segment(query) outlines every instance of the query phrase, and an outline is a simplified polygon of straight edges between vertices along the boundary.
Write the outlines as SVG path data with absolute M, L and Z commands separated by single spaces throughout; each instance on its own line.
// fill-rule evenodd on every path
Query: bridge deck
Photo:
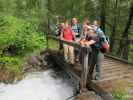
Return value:
M 133 83 L 133 66 L 128 64 L 126 64 L 122 62 L 115 60 L 111 58 L 105 57 L 103 64 L 102 62 L 101 75 L 101 80 L 96 82 L 99 86 L 103 88 L 107 91 L 111 92 L 113 87 L 113 85 L 119 81 L 129 83 Z M 80 72 L 82 68 L 81 67 L 80 65 L 72 67 L 75 68 L 73 69 L 78 71 L 76 72 Z
M 129 64 L 123 63 L 125 62 L 118 61 L 114 59 L 106 57 L 105 57 L 102 68 L 101 67 L 102 71 L 102 74 L 101 72 L 102 77 L 101 81 L 98 82 L 99 85 L 107 91 L 111 92 L 113 87 L 116 87 L 113 85 L 119 85 L 117 84 L 119 80 L 119 82 L 124 82 L 126 84 L 132 83 L 133 85 L 133 66 Z
M 115 87 L 119 85 L 120 83 L 123 84 L 123 83 L 127 85 L 128 84 L 130 83 L 133 84 L 133 66 L 129 64 L 123 63 L 125 62 L 118 61 L 118 60 L 107 57 L 106 56 L 102 64 L 103 65 L 101 69 L 101 80 L 96 82 L 95 80 L 94 83 L 95 83 L 101 88 L 105 91 L 109 93 L 111 93 L 113 89 L 113 87 Z M 80 64 L 75 64 L 74 66 L 70 65 L 66 63 L 68 65 L 69 65 L 69 69 L 71 69 L 72 73 L 75 73 L 80 79 L 81 73 L 82 68 Z M 63 67 L 65 65 L 62 65 L 63 63 L 63 59 L 62 55 L 61 55 L 58 53 L 55 53 L 51 55 L 54 55 L 54 61 L 60 63 L 62 63 L 61 66 Z

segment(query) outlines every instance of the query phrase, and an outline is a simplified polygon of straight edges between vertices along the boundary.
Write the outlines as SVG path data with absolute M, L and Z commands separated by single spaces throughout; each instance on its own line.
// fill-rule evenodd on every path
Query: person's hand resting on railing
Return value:
M 79 43 L 81 46 L 89 46 L 96 43 L 96 41 L 92 40 L 88 41 L 84 39 L 82 40 L 80 40 Z

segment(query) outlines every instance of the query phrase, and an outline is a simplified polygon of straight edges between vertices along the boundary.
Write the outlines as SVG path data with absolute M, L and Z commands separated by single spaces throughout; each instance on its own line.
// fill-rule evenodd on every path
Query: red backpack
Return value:
M 103 53 L 107 53 L 109 50 L 109 46 L 106 42 L 102 42 L 100 46 L 100 51 Z

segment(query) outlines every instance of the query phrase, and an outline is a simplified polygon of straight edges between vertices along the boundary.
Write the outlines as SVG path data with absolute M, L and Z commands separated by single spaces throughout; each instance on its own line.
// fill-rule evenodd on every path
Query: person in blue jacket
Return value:
M 106 48 L 109 48 L 109 42 L 106 37 L 104 33 L 100 27 L 98 22 L 96 19 L 93 23 L 93 27 L 96 33 L 100 38 L 100 43 L 104 43 L 108 45 L 107 46 Z M 102 50 L 101 49 L 99 53 L 98 53 L 96 67 L 96 71 L 95 80 L 100 80 L 101 76 L 101 69 L 102 63 L 104 59 L 104 51 Z M 99 47 L 100 49 L 100 44 Z M 103 52 L 102 53 L 102 51 L 103 51 Z

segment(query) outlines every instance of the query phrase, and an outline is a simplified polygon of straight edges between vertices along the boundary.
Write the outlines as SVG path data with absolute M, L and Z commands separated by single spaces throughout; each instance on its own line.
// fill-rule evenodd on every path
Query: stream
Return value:
M 54 71 L 53 69 L 47 69 L 49 70 L 39 72 L 35 72 L 29 73 L 24 76 L 23 80 L 20 81 L 14 84 L 6 84 L 0 83 L 0 100 L 66 100 L 73 95 L 73 90 L 74 90 L 73 86 L 72 86 L 67 78 L 64 78 L 63 72 Z M 68 99 L 71 100 L 73 99 Z

